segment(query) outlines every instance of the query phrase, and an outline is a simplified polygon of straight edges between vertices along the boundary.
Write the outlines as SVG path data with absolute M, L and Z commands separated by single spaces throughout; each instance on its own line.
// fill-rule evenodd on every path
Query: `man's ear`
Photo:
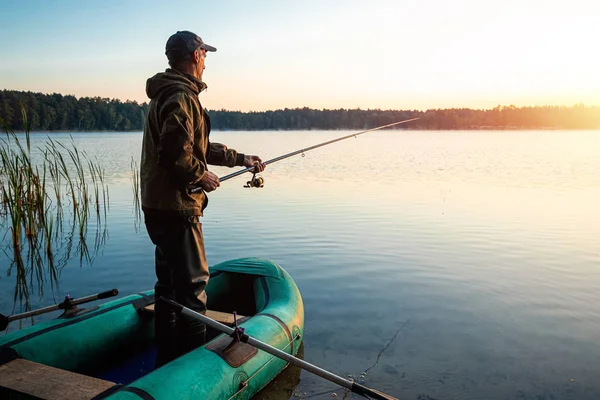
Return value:
M 198 50 L 195 50 L 193 54 L 192 55 L 192 60 L 197 64 L 199 62 L 200 58 L 200 54 Z

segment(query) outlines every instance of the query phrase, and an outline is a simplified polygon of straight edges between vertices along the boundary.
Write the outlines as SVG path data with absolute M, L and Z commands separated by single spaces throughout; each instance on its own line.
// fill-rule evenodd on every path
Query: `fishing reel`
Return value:
M 264 185 L 264 179 L 261 177 L 257 177 L 256 174 L 253 174 L 252 179 L 248 181 L 244 187 L 247 188 L 262 188 Z

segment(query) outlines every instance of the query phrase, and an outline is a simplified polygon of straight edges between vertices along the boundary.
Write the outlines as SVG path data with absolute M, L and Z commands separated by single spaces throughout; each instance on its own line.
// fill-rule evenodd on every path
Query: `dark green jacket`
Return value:
M 210 118 L 199 102 L 198 95 L 207 85 L 191 76 L 169 68 L 164 73 L 159 73 L 147 80 L 146 93 L 151 100 L 144 130 L 140 171 L 141 200 L 144 211 L 163 211 L 186 216 L 201 215 L 208 201 L 204 190 L 190 195 L 189 190 L 195 187 L 207 169 L 208 164 L 233 167 L 243 165 L 244 155 L 219 143 L 209 142 Z

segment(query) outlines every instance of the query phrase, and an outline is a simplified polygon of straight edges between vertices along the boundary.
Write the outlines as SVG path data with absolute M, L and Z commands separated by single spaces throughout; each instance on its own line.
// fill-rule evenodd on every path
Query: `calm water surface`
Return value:
M 270 165 L 264 173 L 265 188 L 248 190 L 242 187 L 250 175 L 233 178 L 211 194 L 204 221 L 207 254 L 210 264 L 238 257 L 254 256 L 272 259 L 288 270 L 297 282 L 305 303 L 304 359 L 337 374 L 358 377 L 366 370 L 365 384 L 404 399 L 600 399 L 600 196 L 600 131 L 452 132 L 419 132 L 385 131 L 340 142 Z M 76 259 L 63 268 L 56 296 L 82 296 L 117 287 L 123 295 L 150 288 L 154 285 L 153 249 L 143 226 L 135 226 L 130 166 L 132 157 L 139 163 L 141 133 L 90 133 L 73 135 L 76 146 L 99 159 L 106 170 L 111 202 L 108 217 L 109 239 L 91 264 L 80 267 Z M 267 159 L 349 133 L 339 131 L 313 132 L 213 132 L 212 139 Z M 334 391 L 339 398 L 345 394 L 334 385 L 303 372 L 287 378 L 261 394 L 261 398 L 331 398 Z M 13 310 L 14 276 L 5 276 L 9 261 L 1 252 L 0 312 L 7 314 Z M 54 302 L 48 290 L 42 299 L 34 298 L 35 307 Z M 45 135 L 35 134 L 34 143 L 43 143 Z M 53 138 L 68 141 L 68 134 L 55 134 Z M 233 170 L 215 168 L 220 177 Z

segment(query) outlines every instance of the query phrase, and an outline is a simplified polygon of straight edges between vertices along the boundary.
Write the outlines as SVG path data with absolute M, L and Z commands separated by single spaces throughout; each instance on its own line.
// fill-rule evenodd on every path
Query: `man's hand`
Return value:
M 244 166 L 248 168 L 253 167 L 254 167 L 254 171 L 252 171 L 256 173 L 264 171 L 266 165 L 264 164 L 259 156 L 251 155 L 245 155 L 244 158 Z
M 218 187 L 220 186 L 220 182 L 218 176 L 213 173 L 209 171 L 205 171 L 204 175 L 203 175 L 201 180 L 199 182 L 200 186 L 205 190 L 203 191 L 209 192 L 213 191 Z

